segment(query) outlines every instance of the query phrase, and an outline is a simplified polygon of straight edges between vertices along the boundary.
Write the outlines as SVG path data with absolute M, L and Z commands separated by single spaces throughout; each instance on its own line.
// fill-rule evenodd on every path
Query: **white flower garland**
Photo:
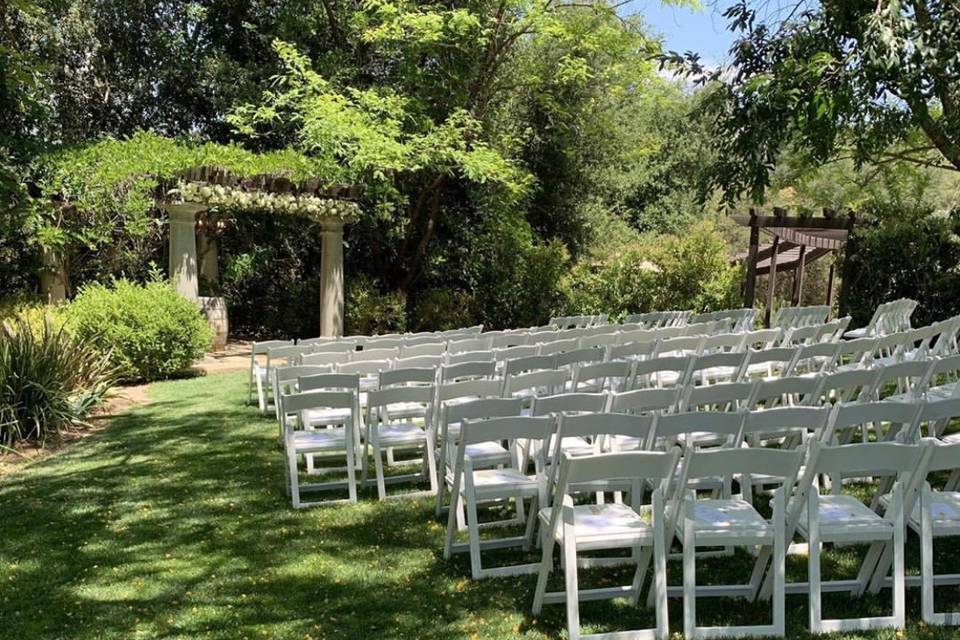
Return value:
M 304 215 L 317 219 L 334 218 L 349 222 L 359 217 L 360 209 L 357 203 L 302 194 L 296 195 L 243 190 L 227 186 L 193 182 L 182 182 L 167 194 L 174 201 L 195 203 L 218 208 L 261 209 L 283 214 Z

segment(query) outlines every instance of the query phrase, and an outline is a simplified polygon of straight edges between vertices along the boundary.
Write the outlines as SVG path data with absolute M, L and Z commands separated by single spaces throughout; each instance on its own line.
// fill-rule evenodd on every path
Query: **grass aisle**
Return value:
M 156 384 L 149 390 L 152 401 L 63 453 L 0 481 L 0 639 L 173 638 L 537 638 L 565 636 L 563 606 L 548 606 L 542 619 L 529 616 L 534 576 L 472 582 L 466 557 L 447 563 L 441 557 L 442 531 L 428 499 L 376 503 L 368 489 L 359 505 L 292 511 L 284 494 L 282 460 L 275 444 L 275 423 L 245 405 L 245 375 L 233 374 Z M 588 630 L 651 626 L 652 613 L 612 602 L 584 604 L 581 613 Z M 766 620 L 767 606 L 724 600 L 700 604 L 700 621 Z M 827 614 L 883 611 L 889 606 L 889 594 L 855 601 L 832 595 L 825 600 Z M 741 556 L 705 563 L 700 579 L 747 576 L 750 560 Z M 805 636 L 806 598 L 788 598 L 788 636 Z M 955 630 L 926 628 L 911 624 L 906 637 L 949 638 Z M 852 571 L 853 552 L 829 553 L 827 560 L 843 571 Z M 918 620 L 918 590 L 908 592 L 910 620 Z M 671 599 L 671 627 L 680 630 L 680 601 Z M 791 577 L 803 579 L 804 561 L 791 559 Z M 895 638 L 894 631 L 844 637 Z M 679 584 L 678 566 L 671 566 L 671 584 Z M 912 539 L 910 561 L 916 566 L 916 545 Z M 960 565 L 953 553 L 947 564 Z

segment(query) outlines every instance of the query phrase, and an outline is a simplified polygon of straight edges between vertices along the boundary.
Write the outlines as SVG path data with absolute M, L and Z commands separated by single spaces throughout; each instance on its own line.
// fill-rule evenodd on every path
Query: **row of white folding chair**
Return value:
M 811 541 L 810 578 L 811 615 L 810 626 L 812 631 L 873 628 L 879 626 L 903 626 L 903 541 L 902 508 L 898 509 L 904 491 L 899 483 L 893 486 L 892 508 L 883 518 L 867 508 L 854 497 L 833 495 L 821 501 L 813 483 L 819 474 L 831 475 L 842 471 L 860 473 L 882 471 L 913 474 L 920 459 L 920 447 L 895 444 L 871 444 L 842 448 L 824 447 L 815 441 L 810 447 L 816 452 L 807 456 L 807 474 L 791 504 L 791 525 L 783 532 L 785 493 L 779 495 L 779 519 L 776 505 L 774 523 L 768 523 L 753 516 L 744 519 L 739 508 L 747 505 L 711 502 L 698 515 L 696 499 L 685 493 L 684 522 L 677 530 L 684 543 L 684 581 L 685 631 L 688 638 L 730 633 L 737 635 L 781 635 L 784 585 L 782 571 L 784 541 L 790 539 L 795 529 Z M 758 593 L 763 569 L 770 556 L 770 537 L 780 535 L 780 544 L 772 552 L 776 569 L 772 580 L 774 595 L 774 626 L 704 630 L 696 628 L 694 603 L 696 595 L 693 567 L 693 551 L 699 533 L 705 547 L 726 544 L 754 545 L 758 543 L 737 523 L 755 531 L 757 527 L 772 529 L 761 543 L 767 547 L 758 559 L 749 585 L 708 588 L 714 596 L 724 591 L 753 599 Z M 870 575 L 871 566 L 866 563 L 857 581 L 821 585 L 819 578 L 819 542 L 857 542 L 888 541 L 892 538 L 894 543 L 894 616 L 849 620 L 821 620 L 819 602 L 821 589 L 846 590 L 863 586 Z M 783 460 L 754 473 L 763 476 L 794 476 L 802 458 L 797 458 L 792 465 Z M 735 471 L 750 473 L 751 469 L 741 461 L 713 468 L 704 476 L 714 476 Z M 570 595 L 570 576 L 568 572 L 568 618 L 571 634 L 576 633 L 576 594 Z M 546 577 L 542 571 L 534 609 L 537 613 L 542 600 Z M 567 548 L 566 572 L 576 571 L 577 561 Z M 758 454 L 740 450 L 714 456 L 744 457 Z M 597 518 L 592 533 L 600 546 L 596 530 L 602 521 Z M 822 532 L 817 520 L 825 517 L 828 521 Z M 549 557 L 545 552 L 544 567 L 549 570 Z M 618 596 L 631 593 L 620 588 Z M 638 586 L 632 594 L 635 599 L 640 590 Z M 790 452 L 768 452 L 775 456 Z M 804 510 L 813 516 L 800 517 Z M 638 565 L 638 573 L 646 567 Z M 591 507 L 594 514 L 600 507 Z M 844 515 L 837 518 L 838 509 Z M 784 491 L 789 490 L 790 478 Z M 565 493 L 561 488 L 558 497 Z
M 563 316 L 552 317 L 548 324 L 557 328 L 557 329 L 584 328 L 592 327 L 606 324 L 608 319 L 607 314 L 596 314 L 594 315 L 585 315 Z
M 774 315 L 770 326 L 787 330 L 810 326 L 821 325 L 828 322 L 829 315 L 831 310 L 828 305 L 817 305 L 813 306 L 789 307 L 781 307 Z
M 896 300 L 878 305 L 871 319 L 866 326 L 846 332 L 846 336 L 852 338 L 886 334 L 909 330 L 911 326 L 910 318 L 918 303 L 914 300 L 906 298 Z
M 686 490 L 676 492 L 683 498 L 683 523 L 676 528 L 684 543 L 685 585 L 685 625 L 689 638 L 711 633 L 695 628 L 694 605 L 696 592 L 692 569 L 697 538 L 704 547 L 731 544 L 774 546 L 772 553 L 779 570 L 773 581 L 778 585 L 773 625 L 727 630 L 739 634 L 783 634 L 783 577 L 785 497 L 794 480 L 802 459 L 802 452 L 731 449 L 722 454 L 710 454 L 714 464 L 701 463 L 702 467 L 688 462 L 680 487 L 685 489 L 688 481 L 736 473 L 758 474 L 767 477 L 784 476 L 784 488 L 776 499 L 774 523 L 769 523 L 753 515 L 743 520 L 747 500 L 730 498 L 705 504 L 707 514 L 697 512 L 697 504 Z M 490 438 L 515 442 L 522 438 L 550 441 L 549 423 L 539 424 L 538 418 L 502 417 L 477 423 L 465 422 L 453 476 L 454 500 L 466 502 L 470 541 L 469 545 L 453 545 L 454 509 L 449 515 L 445 556 L 457 550 L 470 550 L 472 571 L 476 577 L 525 573 L 534 569 L 531 565 L 484 569 L 479 561 L 482 548 L 522 544 L 529 547 L 533 523 L 528 519 L 525 535 L 519 538 L 480 542 L 476 506 L 484 498 L 526 497 L 543 502 L 544 459 L 535 464 L 536 477 L 531 478 L 515 463 L 509 470 L 473 471 L 465 451 L 467 445 L 483 442 Z M 534 612 L 543 604 L 546 576 L 552 565 L 551 554 L 557 520 L 547 511 L 540 514 L 544 532 L 544 553 Z M 575 545 L 564 549 L 566 557 L 568 617 L 572 637 L 577 637 L 576 604 L 578 597 L 575 586 L 577 562 Z M 760 587 L 763 571 L 771 552 L 759 557 L 750 584 L 724 587 L 713 591 L 730 590 L 731 595 L 755 596 Z M 619 513 L 592 518 L 596 527 L 603 522 L 619 521 L 622 526 L 628 507 L 615 504 L 588 507 L 595 516 L 600 511 L 615 511 Z M 568 471 L 558 482 L 554 510 L 574 506 L 567 491 L 569 476 Z M 631 589 L 620 589 L 614 593 L 589 595 L 630 595 L 637 599 L 648 557 L 637 564 L 637 576 Z M 706 421 L 695 421 L 696 416 L 675 416 L 694 429 L 719 424 L 721 416 L 738 420 L 734 414 L 721 414 Z M 623 477 L 613 462 L 619 454 L 603 457 L 613 474 L 604 477 L 622 482 Z M 614 420 L 630 422 L 630 417 L 609 416 L 570 418 L 569 421 Z M 725 521 L 739 515 L 738 522 L 749 526 L 732 527 L 711 517 L 711 513 L 725 514 Z M 596 490 L 597 476 L 574 476 L 574 482 L 589 482 L 589 490 Z M 570 535 L 577 520 L 567 517 L 565 533 Z M 587 432 L 595 434 L 604 431 L 602 426 L 595 424 L 587 427 Z M 557 435 L 555 447 L 559 450 L 565 433 L 562 429 Z M 594 528 L 594 548 L 604 548 Z M 674 480 L 673 467 L 660 478 Z M 641 485 L 635 484 L 633 498 L 642 494 Z M 661 604 L 666 596 L 665 588 L 657 590 Z M 646 421 L 635 417 L 632 421 L 644 428 Z M 692 449 L 687 458 L 694 460 L 700 456 Z M 657 474 L 638 474 L 637 478 L 652 478 Z M 665 514 L 667 510 L 655 509 L 654 517 Z M 483 487 L 483 493 L 476 492 L 474 482 Z M 679 514 L 682 509 L 674 508 L 671 513 Z M 759 525 L 764 530 L 761 536 L 756 529 Z M 569 594 L 571 581 L 574 585 L 573 594 Z M 632 546 L 637 540 L 632 539 L 626 546 Z M 658 579 L 666 579 L 662 570 Z M 576 515 L 567 508 L 566 515 Z
M 755 324 L 758 311 L 754 308 L 741 308 L 739 309 L 728 309 L 702 313 L 693 315 L 689 319 L 689 324 L 719 320 L 726 320 L 730 322 L 730 331 L 739 333 L 752 330 Z
M 689 318 L 693 315 L 693 311 L 660 311 L 637 314 L 629 314 L 624 318 L 624 323 L 629 324 L 636 324 L 640 325 L 644 328 L 654 328 L 673 327 L 686 325 Z
M 824 342 L 836 342 L 841 339 L 851 320 L 850 315 L 836 320 L 824 323 L 810 324 L 797 327 L 780 328 L 783 333 L 781 344 L 803 345 Z

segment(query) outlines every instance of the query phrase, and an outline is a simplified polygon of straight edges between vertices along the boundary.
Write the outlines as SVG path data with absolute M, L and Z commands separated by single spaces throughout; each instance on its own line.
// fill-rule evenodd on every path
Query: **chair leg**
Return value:
M 822 616 L 821 609 L 820 544 L 820 537 L 818 517 L 818 493 L 815 488 L 809 493 L 808 506 L 808 578 L 809 600 L 809 631 L 814 634 L 820 633 Z
M 293 508 L 300 508 L 301 505 L 299 487 L 297 461 L 296 453 L 288 450 L 286 453 L 290 483 L 290 490 L 292 501 Z
M 481 579 L 483 572 L 481 561 L 481 552 L 479 528 L 479 521 L 477 513 L 477 508 L 475 496 L 471 490 L 471 480 L 467 478 L 465 484 L 465 488 L 463 500 L 466 504 L 468 535 L 471 567 L 471 571 L 473 579 Z
M 429 477 L 430 491 L 433 493 L 439 493 L 439 486 L 436 466 L 434 442 L 429 432 L 426 437 L 425 452 L 427 471 Z
M 379 445 L 379 440 L 377 436 L 373 436 L 373 453 L 378 497 L 381 501 L 386 499 L 386 495 L 384 473 L 384 467 L 382 457 L 382 451 Z
M 786 492 L 782 487 L 775 496 L 773 520 L 775 529 L 773 556 L 774 584 L 773 605 L 773 619 L 774 635 L 781 637 L 785 635 L 785 565 L 786 549 L 785 526 Z M 757 588 L 760 581 L 758 579 Z
M 934 612 L 934 579 L 932 526 L 928 501 L 928 494 L 925 489 L 921 496 L 921 577 L 922 599 L 922 619 L 926 624 L 941 624 Z
M 683 614 L 684 636 L 687 640 L 696 640 L 696 577 L 695 554 L 695 537 L 692 520 L 684 518 L 682 559 L 683 563 Z
M 536 525 L 538 521 L 538 497 L 534 496 L 531 501 L 525 528 L 523 550 L 527 551 L 531 548 Z M 521 496 L 516 499 L 522 503 L 523 499 Z
M 568 634 L 570 640 L 580 640 L 578 573 L 573 509 L 565 508 L 563 512 L 563 523 L 564 531 L 563 542 L 564 570 Z
M 553 550 L 555 542 L 553 536 L 548 536 L 549 530 L 548 526 L 541 529 L 542 535 L 542 559 L 536 587 L 534 601 L 532 611 L 533 615 L 539 615 L 542 609 L 548 579 L 553 567 Z
M 893 611 L 896 627 L 902 629 L 905 625 L 905 561 L 904 557 L 905 527 L 903 508 L 903 499 L 901 487 L 899 485 L 894 489 L 893 498 L 893 508 L 897 509 L 897 516 L 895 520 L 893 536 L 894 554 L 893 599 Z

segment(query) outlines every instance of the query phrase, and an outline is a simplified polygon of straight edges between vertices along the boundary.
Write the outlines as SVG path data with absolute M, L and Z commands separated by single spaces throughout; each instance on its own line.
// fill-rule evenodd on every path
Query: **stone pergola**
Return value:
M 193 188 L 173 189 L 174 198 L 165 198 L 160 204 L 169 216 L 169 274 L 175 289 L 186 298 L 199 302 L 199 275 L 215 280 L 218 272 L 216 239 L 201 236 L 203 247 L 202 260 L 198 260 L 198 216 L 205 211 L 219 207 L 284 208 L 288 214 L 311 215 L 322 227 L 320 278 L 320 336 L 340 336 L 343 332 L 344 298 L 343 271 L 343 226 L 354 219 L 351 213 L 357 206 L 350 201 L 357 193 L 355 186 L 321 190 L 314 182 L 295 184 L 282 177 L 261 176 L 254 179 L 238 179 L 222 169 L 212 168 L 199 168 L 188 171 L 183 180 Z

